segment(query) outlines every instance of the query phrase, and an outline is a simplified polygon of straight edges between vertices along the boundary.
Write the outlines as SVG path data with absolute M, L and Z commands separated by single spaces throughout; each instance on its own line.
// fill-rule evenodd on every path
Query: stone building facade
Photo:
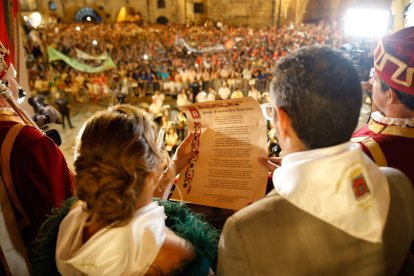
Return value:
M 184 23 L 193 22 L 199 25 L 207 20 L 224 22 L 230 24 L 254 26 L 274 26 L 286 24 L 298 24 L 302 22 L 315 22 L 321 20 L 340 20 L 345 10 L 350 7 L 355 6 L 379 7 L 393 10 L 394 18 L 401 20 L 402 10 L 411 0 L 378 0 L 374 1 L 368 0 L 134 0 L 85 0 L 81 1 L 75 0 L 21 0 L 22 11 L 39 11 L 45 19 L 50 18 L 58 18 L 65 22 L 72 22 L 86 16 L 92 10 L 94 16 L 98 16 L 102 22 L 111 23 L 123 19 L 133 16 L 138 17 L 143 21 L 153 23 L 157 22 Z

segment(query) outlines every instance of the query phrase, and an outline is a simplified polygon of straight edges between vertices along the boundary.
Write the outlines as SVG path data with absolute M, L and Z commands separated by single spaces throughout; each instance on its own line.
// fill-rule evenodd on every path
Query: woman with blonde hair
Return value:
M 107 111 L 101 112 L 88 120 L 81 131 L 76 153 L 76 189 L 79 200 L 70 210 L 60 224 L 57 238 L 55 258 L 57 269 L 61 275 L 162 275 L 187 273 L 185 269 L 199 253 L 198 247 L 185 239 L 185 235 L 175 233 L 166 226 L 166 212 L 159 202 L 153 200 L 154 191 L 162 193 L 164 183 L 168 183 L 171 174 L 165 172 L 174 167 L 179 172 L 191 155 L 184 152 L 191 139 L 191 135 L 185 139 L 169 167 L 163 172 L 163 156 L 157 143 L 157 131 L 156 126 L 145 112 L 132 106 L 118 105 Z M 209 237 L 217 238 L 216 234 Z M 208 267 L 204 274 L 208 273 Z

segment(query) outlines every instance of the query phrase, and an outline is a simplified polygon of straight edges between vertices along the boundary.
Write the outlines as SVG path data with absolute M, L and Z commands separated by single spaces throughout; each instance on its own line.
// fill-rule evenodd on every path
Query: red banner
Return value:
M 7 5 L 8 1 L 4 3 L 3 0 L 0 0 L 0 77 L 1 79 L 6 72 L 11 61 L 11 57 L 13 56 L 10 50 L 10 46 L 8 34 L 9 33 L 7 27 L 6 23 L 6 19 L 8 14 L 8 7 L 3 4 Z
M 19 7 L 18 0 L 0 0 L 0 55 L 2 56 L 0 59 L 0 78 L 5 73 L 10 63 L 16 64 L 18 57 L 15 55 L 19 54 L 16 52 L 18 43 L 17 28 L 19 27 L 17 22 L 18 18 Z

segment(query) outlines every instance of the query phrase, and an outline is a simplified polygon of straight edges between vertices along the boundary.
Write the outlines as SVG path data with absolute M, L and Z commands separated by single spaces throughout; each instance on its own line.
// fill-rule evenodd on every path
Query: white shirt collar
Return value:
M 363 154 L 358 144 L 346 143 L 330 147 L 289 154 L 283 158 L 282 166 L 273 173 L 273 181 L 276 191 L 287 200 L 299 208 L 355 237 L 372 242 L 381 242 L 383 229 L 385 224 L 388 212 L 390 199 L 387 180 L 385 176 L 373 162 Z
M 377 122 L 382 123 L 388 125 L 392 125 L 402 127 L 414 127 L 414 118 L 392 118 L 383 116 L 379 111 L 378 111 L 371 113 L 371 118 Z

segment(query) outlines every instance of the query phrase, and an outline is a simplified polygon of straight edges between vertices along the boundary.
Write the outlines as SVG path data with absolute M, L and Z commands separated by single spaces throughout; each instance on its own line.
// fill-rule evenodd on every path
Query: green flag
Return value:
M 62 60 L 63 61 L 73 68 L 79 71 L 89 73 L 97 73 L 116 68 L 116 66 L 112 59 L 108 56 L 105 60 L 100 66 L 94 67 L 83 63 L 77 60 L 65 55 L 57 50 L 50 46 L 48 46 L 47 49 L 49 62 L 50 62 L 58 60 Z

